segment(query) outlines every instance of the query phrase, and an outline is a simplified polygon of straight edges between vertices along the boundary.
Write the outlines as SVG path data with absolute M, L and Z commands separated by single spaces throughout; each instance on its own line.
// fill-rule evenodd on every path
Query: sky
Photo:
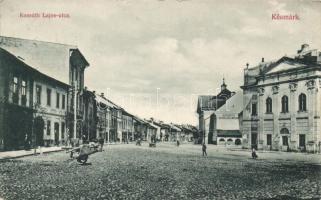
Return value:
M 240 87 L 243 82 L 243 70 L 248 62 L 251 68 L 258 64 L 263 56 L 266 61 L 277 59 L 285 55 L 295 54 L 303 43 L 309 44 L 311 48 L 321 49 L 321 1 L 315 0 L 282 0 L 229 0 L 225 1 L 213 0 L 97 0 L 71 0 L 67 1 L 55 0 L 28 0 L 23 3 L 19 0 L 0 0 L 0 35 L 77 45 L 90 64 L 85 73 L 85 84 L 90 90 L 94 90 L 98 93 L 103 93 L 110 99 L 130 112 L 143 118 L 153 118 L 167 122 L 197 124 L 198 120 L 196 112 L 197 95 L 217 95 L 224 76 L 228 88 L 232 91 L 241 91 Z M 20 13 L 67 13 L 69 18 L 21 18 Z M 295 21 L 279 20 L 272 20 L 272 14 L 289 15 L 298 15 L 300 19 Z

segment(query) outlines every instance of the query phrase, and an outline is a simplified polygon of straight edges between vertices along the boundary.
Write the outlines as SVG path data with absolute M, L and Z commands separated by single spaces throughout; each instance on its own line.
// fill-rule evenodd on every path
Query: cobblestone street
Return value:
M 321 191 L 321 162 L 320 155 L 276 152 L 258 152 L 259 160 L 251 160 L 249 151 L 226 150 L 222 147 L 208 146 L 208 157 L 201 157 L 201 146 L 186 144 L 177 147 L 173 144 L 157 144 L 157 148 L 149 148 L 145 142 L 141 148 L 132 144 L 124 145 L 108 145 L 103 152 L 91 155 L 87 165 L 81 165 L 74 160 L 70 159 L 68 154 L 64 152 L 59 152 L 21 158 L 13 160 L 2 161 L 0 165 L 0 198 L 7 199 L 319 199 Z

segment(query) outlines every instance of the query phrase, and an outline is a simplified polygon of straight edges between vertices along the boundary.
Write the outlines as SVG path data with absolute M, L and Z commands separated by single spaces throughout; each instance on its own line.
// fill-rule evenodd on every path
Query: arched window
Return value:
M 299 102 L 299 111 L 306 111 L 306 95 L 302 93 L 299 95 L 299 100 L 298 98 Z
M 241 145 L 241 140 L 240 139 L 236 139 L 235 141 L 235 145 Z
M 269 96 L 266 100 L 266 113 L 272 113 L 272 100 Z
M 288 111 L 288 97 L 287 96 L 283 96 L 281 100 L 282 108 L 282 113 L 287 113 Z
M 283 128 L 280 130 L 280 134 L 289 134 L 289 130 L 287 128 Z

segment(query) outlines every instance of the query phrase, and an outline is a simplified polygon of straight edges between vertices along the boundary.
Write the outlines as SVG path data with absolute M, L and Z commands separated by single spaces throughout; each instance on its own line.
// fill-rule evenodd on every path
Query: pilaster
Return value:
M 258 91 L 259 95 L 257 104 L 258 120 L 258 128 L 257 141 L 258 149 L 262 149 L 263 148 L 264 126 L 264 114 L 265 106 L 264 95 L 265 89 L 262 87 L 258 89 Z
M 279 124 L 279 111 L 280 113 L 279 104 L 279 87 L 280 86 L 276 85 L 272 87 L 273 96 L 272 99 L 272 103 L 273 121 L 273 128 L 272 145 L 272 149 L 279 149 L 280 144 L 280 140 L 279 131 L 280 133 Z
M 297 107 L 297 99 L 298 95 L 296 94 L 297 92 L 297 83 L 295 82 L 293 82 L 289 84 L 290 94 L 290 98 L 288 103 L 290 114 L 291 121 L 290 136 L 290 145 L 292 145 L 291 148 L 297 148 L 299 147 L 298 140 L 298 136 L 296 130 L 296 123 Z M 294 143 L 294 147 L 293 145 L 292 143 Z

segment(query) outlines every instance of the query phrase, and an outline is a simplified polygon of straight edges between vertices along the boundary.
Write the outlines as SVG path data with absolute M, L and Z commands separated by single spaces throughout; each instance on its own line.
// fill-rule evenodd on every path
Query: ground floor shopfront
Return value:
M 286 119 L 280 120 L 277 124 L 272 120 L 265 120 L 264 123 L 260 123 L 256 122 L 252 123 L 244 123 L 243 136 L 243 146 L 247 148 L 255 148 L 267 150 L 294 151 L 321 152 L 321 133 L 320 128 L 321 126 L 320 119 L 316 118 L 312 120 L 306 117 L 302 118 L 297 118 L 295 122 L 291 121 L 290 119 Z
M 33 110 L 29 108 L 25 107 L 18 106 L 13 104 L 1 104 L 0 109 L 0 150 L 14 150 L 28 148 L 30 147 L 33 141 L 32 129 L 33 119 Z

